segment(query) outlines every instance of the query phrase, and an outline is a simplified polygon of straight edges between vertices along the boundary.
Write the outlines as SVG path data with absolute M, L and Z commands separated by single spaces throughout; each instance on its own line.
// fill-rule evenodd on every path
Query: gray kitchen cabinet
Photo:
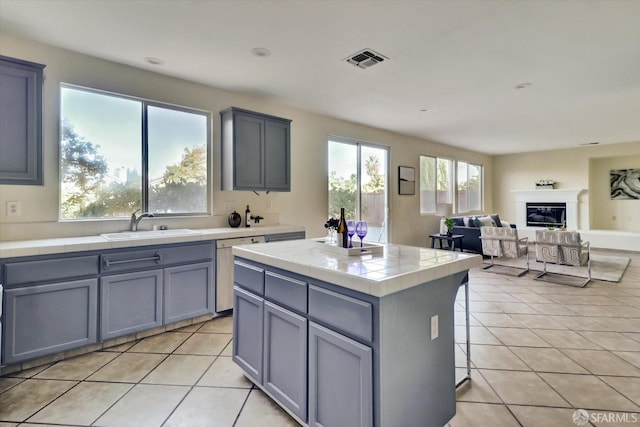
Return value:
M 0 56 L 0 154 L 0 184 L 25 185 L 42 185 L 43 181 L 42 164 L 42 105 L 43 65 L 4 56 Z
M 263 329 L 264 299 L 261 297 L 246 291 L 236 286 L 234 290 L 233 343 L 233 350 L 232 359 L 249 375 L 260 384 L 262 383 L 263 363 Z
M 265 301 L 264 306 L 263 380 L 263 387 L 301 419 L 306 419 L 307 413 L 307 319 L 273 303 Z
M 301 419 L 306 419 L 307 405 L 307 319 L 303 315 L 292 312 L 283 305 L 306 313 L 306 301 L 307 283 L 299 280 L 280 275 L 263 269 L 256 265 L 235 261 L 234 266 L 234 335 L 233 360 L 251 377 L 275 397 L 278 401 Z
M 209 241 L 176 244 L 154 245 L 98 251 L 86 251 L 68 254 L 41 255 L 0 259 L 0 278 L 5 294 L 2 328 L 2 364 L 21 362 L 86 346 L 114 338 L 196 317 L 213 314 L 214 288 L 214 243 Z
M 372 349 L 338 333 L 313 322 L 309 323 L 309 426 L 316 427 L 350 426 L 357 427 L 369 427 L 373 425 L 373 384 Z
M 6 289 L 4 293 L 5 306 L 3 311 L 4 327 L 3 343 L 4 347 L 3 364 L 10 364 L 65 351 L 78 347 L 97 343 L 98 279 L 87 279 Z
M 265 190 L 276 191 L 290 191 L 290 121 L 265 119 L 264 171 Z
M 222 190 L 277 191 L 290 191 L 290 126 L 291 120 L 232 107 L 221 112 L 222 174 Z
M 157 246 L 114 251 L 102 255 L 100 265 L 101 275 L 100 334 L 101 341 L 207 314 L 213 314 L 213 242 L 190 244 Z
M 164 311 L 163 318 L 165 324 L 171 323 L 186 319 L 193 318 L 213 312 L 213 262 L 204 262 L 206 263 L 193 264 L 168 268 L 164 269 Z
M 308 425 L 320 427 L 343 426 L 373 426 L 374 408 L 373 367 L 374 339 L 372 328 L 375 308 L 371 301 L 363 301 L 354 296 L 323 288 L 318 282 L 297 274 L 241 259 L 235 259 L 234 315 L 234 339 L 233 360 L 276 401 Z
M 100 340 L 105 340 L 160 326 L 163 324 L 162 312 L 163 288 L 163 270 L 154 270 L 105 276 L 101 278 L 100 289 L 101 302 L 100 307 Z

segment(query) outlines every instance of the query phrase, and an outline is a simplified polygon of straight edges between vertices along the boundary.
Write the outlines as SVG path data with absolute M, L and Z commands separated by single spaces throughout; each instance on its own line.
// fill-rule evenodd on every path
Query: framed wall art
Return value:
M 640 169 L 621 169 L 619 170 L 610 170 L 611 200 L 640 200 Z
M 399 166 L 398 168 L 399 182 L 399 195 L 415 195 L 415 168 L 411 167 Z

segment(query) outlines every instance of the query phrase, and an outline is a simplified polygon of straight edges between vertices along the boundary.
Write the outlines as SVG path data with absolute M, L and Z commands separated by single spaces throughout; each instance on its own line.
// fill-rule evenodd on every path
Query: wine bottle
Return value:
M 250 227 L 251 213 L 249 207 L 249 205 L 246 206 L 245 215 L 245 227 Z
M 339 234 L 338 239 L 338 245 L 344 248 L 348 248 L 348 236 L 346 223 L 345 216 L 345 209 L 341 207 L 340 212 L 340 220 L 338 226 L 337 233 Z

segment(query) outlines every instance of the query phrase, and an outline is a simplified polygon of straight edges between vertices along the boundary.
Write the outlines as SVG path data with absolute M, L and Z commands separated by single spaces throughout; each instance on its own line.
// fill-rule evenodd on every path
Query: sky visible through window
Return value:
M 63 120 L 67 120 L 74 128 L 77 134 L 96 145 L 100 146 L 99 153 L 107 159 L 111 179 L 125 181 L 127 169 L 134 170 L 141 174 L 142 102 L 112 95 L 103 95 L 99 93 L 62 87 L 62 104 Z M 206 116 L 149 106 L 149 140 L 153 145 L 153 155 L 155 159 L 171 159 L 175 162 L 181 158 L 184 148 L 206 144 Z M 161 178 L 167 165 L 164 161 L 149 161 L 149 177 L 152 181 Z
M 184 147 L 192 148 L 196 146 L 205 146 L 207 142 L 206 123 L 207 117 L 203 115 L 196 115 L 184 112 L 149 106 L 148 110 L 149 130 L 149 180 L 153 181 L 161 178 L 167 167 L 179 160 L 184 153 Z
M 111 217 L 128 215 L 138 207 L 159 214 L 192 214 L 209 212 L 208 190 L 210 137 L 209 132 L 210 114 L 203 111 L 67 85 L 61 85 L 60 165 L 61 169 L 61 217 L 66 219 Z
M 70 88 L 64 86 L 61 91 L 62 100 L 61 109 L 63 119 L 73 126 L 76 133 L 88 141 L 100 146 L 99 153 L 105 157 L 109 166 L 109 178 L 122 182 L 126 180 L 126 169 L 135 170 L 141 173 L 141 146 L 142 130 L 141 117 L 142 103 L 138 101 Z M 119 123 L 115 127 L 112 123 Z

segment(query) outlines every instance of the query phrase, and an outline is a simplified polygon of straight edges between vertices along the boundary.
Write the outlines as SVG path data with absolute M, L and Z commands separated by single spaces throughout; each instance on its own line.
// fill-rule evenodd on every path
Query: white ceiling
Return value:
M 640 141 L 640 0 L 569 1 L 487 0 L 420 1 L 310 0 L 289 1 L 133 0 L 0 0 L 0 25 L 4 31 L 79 52 L 226 89 L 269 98 L 283 104 L 458 147 L 491 154 L 544 150 L 597 142 L 602 144 Z M 347 63 L 344 58 L 366 47 L 388 56 L 389 60 L 363 70 Z M 267 47 L 272 55 L 262 58 L 250 55 L 251 48 Z M 162 67 L 144 63 L 144 57 L 157 57 L 166 61 Z M 532 86 L 519 90 L 514 88 L 525 81 Z

